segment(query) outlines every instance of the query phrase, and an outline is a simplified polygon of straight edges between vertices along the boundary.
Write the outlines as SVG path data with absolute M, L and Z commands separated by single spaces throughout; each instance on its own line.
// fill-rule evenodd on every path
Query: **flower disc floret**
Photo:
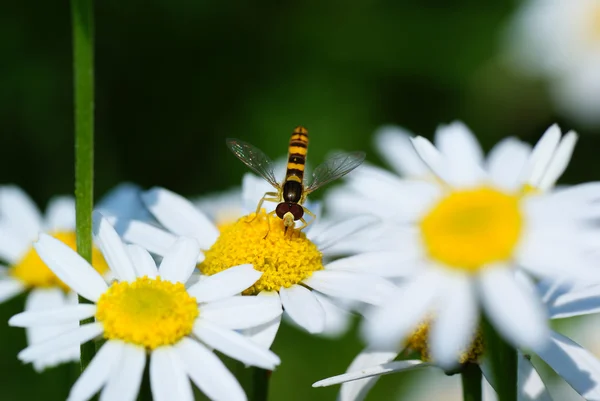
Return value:
M 517 195 L 507 194 L 488 187 L 452 192 L 440 201 L 425 215 L 420 224 L 422 239 L 426 250 L 430 257 L 447 266 L 474 272 L 488 264 L 507 260 L 511 258 L 521 235 L 523 224 L 523 218 L 519 207 L 521 198 Z
M 9 274 L 31 288 L 40 287 L 44 288 L 51 287 L 59 287 L 68 292 L 69 287 L 61 281 L 41 259 L 35 249 L 31 247 L 20 261 L 11 267 Z M 108 266 L 102 254 L 95 246 L 92 251 L 92 265 L 99 273 L 103 274 L 108 271 Z M 76 234 L 73 232 L 58 232 L 51 235 L 55 238 L 68 245 L 71 249 L 76 250 Z
M 411 336 L 406 342 L 405 347 L 412 351 L 419 353 L 421 359 L 425 362 L 430 362 L 432 359 L 428 342 L 428 338 L 430 329 L 430 322 L 422 322 L 416 329 Z M 457 355 L 457 359 L 460 364 L 471 363 L 479 363 L 484 351 L 483 338 L 480 332 L 478 330 L 468 350 L 466 350 Z
M 104 338 L 111 340 L 120 340 L 145 347 L 152 350 L 160 346 L 175 344 L 185 336 L 191 333 L 195 321 L 199 314 L 197 301 L 187 293 L 184 284 L 165 281 L 158 277 L 154 279 L 143 277 L 133 282 L 115 282 L 110 287 L 100 298 L 97 303 L 96 320 L 102 322 L 104 329 Z
M 316 245 L 309 240 L 303 232 L 296 230 L 285 232 L 282 220 L 277 217 L 267 215 L 262 211 L 255 219 L 255 213 L 241 218 L 236 222 L 223 228 L 220 236 L 210 249 L 205 254 L 205 261 L 198 266 L 204 275 L 212 275 L 241 264 L 252 264 L 255 269 L 264 273 L 254 285 L 244 292 L 244 294 L 256 294 L 264 290 L 269 291 L 278 290 L 282 287 L 288 288 L 307 278 L 315 271 L 323 270 L 322 256 Z

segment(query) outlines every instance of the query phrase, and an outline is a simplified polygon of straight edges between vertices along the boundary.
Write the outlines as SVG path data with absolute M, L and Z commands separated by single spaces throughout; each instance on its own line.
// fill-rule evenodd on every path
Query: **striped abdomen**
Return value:
M 286 201 L 296 203 L 300 201 L 302 194 L 302 187 L 308 144 L 308 131 L 303 127 L 298 125 L 293 132 L 290 141 L 288 151 L 288 159 L 285 182 L 284 181 L 283 196 Z
M 286 181 L 291 180 L 301 182 L 302 184 L 305 167 L 308 143 L 308 132 L 304 127 L 298 126 L 292 134 L 289 145 L 288 152 L 288 159 L 286 175 Z

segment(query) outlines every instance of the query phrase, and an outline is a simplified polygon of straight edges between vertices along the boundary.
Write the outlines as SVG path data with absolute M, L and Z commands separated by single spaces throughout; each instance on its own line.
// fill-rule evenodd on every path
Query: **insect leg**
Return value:
M 255 215 L 251 220 L 247 220 L 248 223 L 252 222 L 258 215 L 261 209 L 264 202 L 264 201 L 279 202 L 280 197 L 278 193 L 274 192 L 268 192 L 263 195 L 263 196 L 259 202 L 256 210 Z
M 273 211 L 268 213 L 266 217 L 267 217 L 267 220 L 268 228 L 267 232 L 263 238 L 263 240 L 266 239 L 270 232 L 270 221 L 269 216 L 273 215 L 277 212 L 275 210 Z
M 305 224 L 300 228 L 297 230 L 301 230 L 305 228 L 309 225 L 313 223 L 316 218 L 316 215 L 313 213 L 307 208 L 303 206 L 303 209 L 305 213 L 309 215 L 313 219 L 309 222 L 305 222 L 307 221 L 302 218 L 301 221 Z

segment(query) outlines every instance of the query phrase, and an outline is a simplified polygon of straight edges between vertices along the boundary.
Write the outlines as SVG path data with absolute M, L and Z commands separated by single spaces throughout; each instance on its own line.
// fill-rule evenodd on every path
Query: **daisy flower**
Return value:
M 394 286 L 388 281 L 373 275 L 338 267 L 339 261 L 325 263 L 323 259 L 335 251 L 335 245 L 338 240 L 362 229 L 374 220 L 370 217 L 351 219 L 322 230 L 312 230 L 307 233 L 296 231 L 286 236 L 281 219 L 261 212 L 256 219 L 253 214 L 241 218 L 221 231 L 207 217 L 186 199 L 166 189 L 155 188 L 143 194 L 143 200 L 156 219 L 173 234 L 136 222 L 123 235 L 125 240 L 143 246 L 158 255 L 164 255 L 166 248 L 173 240 L 165 241 L 169 236 L 184 235 L 196 238 L 203 252 L 198 265 L 200 272 L 209 277 L 241 264 L 250 264 L 264 274 L 253 286 L 245 291 L 244 295 L 255 295 L 274 298 L 293 321 L 311 333 L 323 333 L 327 323 L 327 314 L 340 308 L 336 303 L 351 300 L 375 304 L 381 302 L 384 294 L 389 293 Z M 280 324 L 280 316 L 262 327 L 249 333 L 256 341 L 267 346 L 271 345 Z
M 363 331 L 370 342 L 381 347 L 395 346 L 408 337 L 413 329 L 429 315 L 437 316 L 429 337 L 434 361 L 445 367 L 455 363 L 460 350 L 465 349 L 476 326 L 481 305 L 499 333 L 515 346 L 538 349 L 548 341 L 547 319 L 540 301 L 533 292 L 533 286 L 514 280 L 514 270 L 523 270 L 538 278 L 546 277 L 597 280 L 597 258 L 592 255 L 596 231 L 589 223 L 598 215 L 594 201 L 600 198 L 600 186 L 594 183 L 558 190 L 550 190 L 567 165 L 577 136 L 572 132 L 562 138 L 559 127 L 552 126 L 529 154 L 505 152 L 502 157 L 490 158 L 486 168 L 482 167 L 481 160 L 465 152 L 449 156 L 441 154 L 430 142 L 420 137 L 413 139 L 416 150 L 435 176 L 435 180 L 402 180 L 383 170 L 374 168 L 360 170 L 348 179 L 353 196 L 337 199 L 337 205 L 352 205 L 351 213 L 370 211 L 385 221 L 378 230 L 369 230 L 368 236 L 346 246 L 374 252 L 361 255 L 361 262 L 368 266 L 370 259 L 381 260 L 384 254 L 389 264 L 380 274 L 405 278 L 401 287 L 382 307 L 374 312 Z
M 235 296 L 253 284 L 263 275 L 248 265 L 241 265 L 197 283 L 186 289 L 185 285 L 194 270 L 199 253 L 199 245 L 194 238 L 179 238 L 165 255 L 158 269 L 149 253 L 139 246 L 131 245 L 126 247 L 108 222 L 96 213 L 94 217 L 94 235 L 116 279 L 110 284 L 79 255 L 59 240 L 43 233 L 34 245 L 40 256 L 58 277 L 76 292 L 93 303 L 68 306 L 40 311 L 22 312 L 9 320 L 11 326 L 34 327 L 55 324 L 74 324 L 83 319 L 94 317 L 96 322 L 83 325 L 41 343 L 29 346 L 18 354 L 21 361 L 30 362 L 61 349 L 72 347 L 97 338 L 106 340 L 88 367 L 73 386 L 68 401 L 87 400 L 101 390 L 100 400 L 136 400 L 148 356 L 151 388 L 154 400 L 194 400 L 191 380 L 212 400 L 247 400 L 243 390 L 234 377 L 209 349 L 215 349 L 246 364 L 272 370 L 279 362 L 279 358 L 269 350 L 262 348 L 235 331 L 250 328 L 272 319 L 282 313 L 278 303 L 269 298 Z
M 530 145 L 513 137 L 507 138 L 496 145 L 491 151 L 486 161 L 484 153 L 477 139 L 470 129 L 462 121 L 455 121 L 449 124 L 441 125 L 435 130 L 433 142 L 436 147 L 445 157 L 452 158 L 459 154 L 466 154 L 484 168 L 497 157 L 503 157 L 508 153 L 512 158 L 516 152 L 528 155 L 531 151 Z M 429 168 L 416 151 L 410 139 L 416 135 L 401 127 L 389 125 L 379 128 L 374 135 L 374 146 L 385 162 L 396 174 L 409 179 L 422 179 L 429 180 L 434 179 Z
M 8 267 L 1 266 L 0 283 L 0 303 L 24 292 L 29 292 L 25 305 L 25 311 L 36 311 L 51 309 L 78 302 L 75 295 L 68 292 L 68 288 L 46 265 L 40 258 L 32 246 L 40 232 L 46 232 L 63 242 L 74 250 L 76 246 L 75 227 L 75 203 L 72 197 L 61 196 L 51 199 L 44 217 L 35 204 L 24 191 L 15 186 L 1 186 L 0 191 L 0 258 L 8 263 Z M 112 215 L 126 215 L 130 217 L 144 218 L 143 214 L 133 213 L 133 209 L 139 209 L 141 202 L 135 200 L 139 192 L 138 188 L 130 184 L 122 184 L 106 195 L 97 207 Z M 60 363 L 79 359 L 79 347 L 73 347 L 66 350 L 47 355 L 42 359 L 34 361 L 34 368 L 38 371 Z M 65 324 L 27 329 L 26 333 L 29 344 L 35 344 L 68 330 L 73 327 Z M 92 257 L 94 266 L 101 274 L 109 270 L 100 252 L 94 248 Z
M 430 328 L 429 324 L 422 324 L 412 334 L 402 350 L 391 348 L 387 351 L 377 350 L 367 348 L 356 357 L 348 368 L 347 373 L 317 382 L 312 387 L 327 386 L 342 383 L 339 401 L 358 401 L 364 398 L 380 376 L 420 368 L 434 366 L 431 362 L 430 347 L 426 333 Z M 579 394 L 587 400 L 600 400 L 600 361 L 592 353 L 569 338 L 552 330 L 548 344 L 535 353 L 545 362 Z M 536 286 L 536 292 L 543 301 L 550 319 L 559 319 L 567 317 L 582 316 L 600 311 L 600 285 L 590 286 L 555 286 L 542 282 Z M 535 367 L 531 362 L 528 351 L 520 350 L 518 354 L 518 400 L 552 401 L 551 396 Z M 483 357 L 485 347 L 478 335 L 465 352 L 458 356 L 459 363 L 479 363 L 486 378 L 491 379 L 490 369 Z M 410 360 L 394 360 L 407 351 L 418 352 L 421 358 Z M 444 399 L 441 395 L 432 397 L 428 399 Z
M 514 17 L 509 27 L 506 43 L 509 65 L 518 72 L 548 79 L 551 86 L 551 92 L 558 107 L 564 112 L 586 123 L 593 124 L 600 124 L 600 109 L 598 105 L 600 101 L 600 5 L 597 0 L 578 0 L 572 1 L 550 0 L 530 0 L 524 2 Z

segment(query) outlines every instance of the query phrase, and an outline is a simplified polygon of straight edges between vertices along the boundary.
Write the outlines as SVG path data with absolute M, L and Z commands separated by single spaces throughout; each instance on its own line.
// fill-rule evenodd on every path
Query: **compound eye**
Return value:
M 304 213 L 303 207 L 298 204 L 290 204 L 289 206 L 289 210 L 292 214 L 294 216 L 294 220 L 298 220 L 302 218 Z
M 279 203 L 276 208 L 276 213 L 279 218 L 283 219 L 284 214 L 290 211 L 290 208 L 288 204 L 286 203 Z

